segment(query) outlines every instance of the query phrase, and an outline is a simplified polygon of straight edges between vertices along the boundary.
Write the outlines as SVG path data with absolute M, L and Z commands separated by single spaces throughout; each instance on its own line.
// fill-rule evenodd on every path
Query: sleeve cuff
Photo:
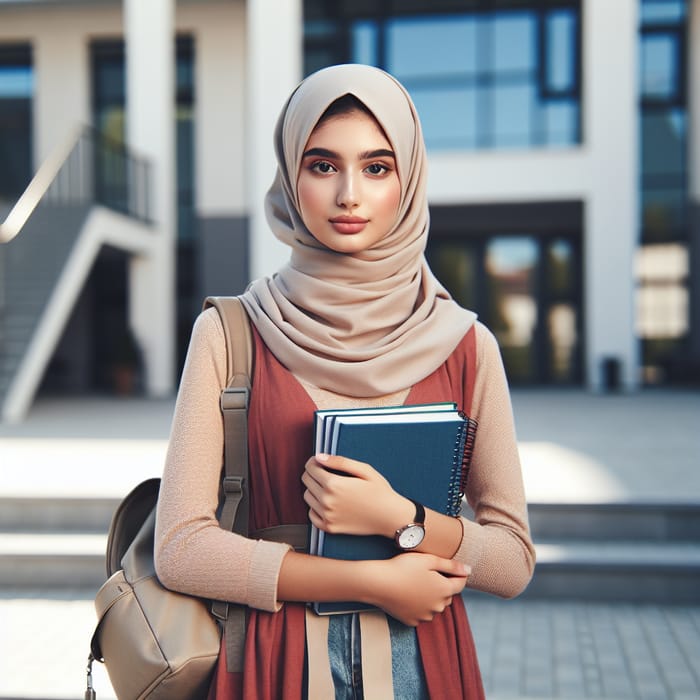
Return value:
M 291 545 L 261 540 L 257 540 L 254 545 L 250 562 L 249 579 L 249 605 L 254 608 L 260 609 L 270 612 L 276 612 L 282 607 L 277 598 L 277 585 L 282 561 L 285 555 L 292 549 Z
M 483 540 L 480 526 L 464 517 L 460 515 L 460 519 L 463 529 L 463 534 L 462 541 L 454 557 L 454 559 L 474 569 L 481 557 L 483 546 Z

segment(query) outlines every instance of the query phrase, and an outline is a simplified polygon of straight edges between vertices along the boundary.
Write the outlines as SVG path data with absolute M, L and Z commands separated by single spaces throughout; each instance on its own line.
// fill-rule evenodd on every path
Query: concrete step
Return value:
M 611 540 L 605 541 L 560 540 L 536 542 L 537 564 L 534 577 L 525 594 L 529 598 L 582 599 L 592 601 L 618 601 L 656 603 L 700 603 L 700 542 L 676 541 Z
M 16 532 L 35 533 L 61 531 L 71 533 L 92 533 L 107 534 L 113 514 L 119 503 L 118 498 L 79 498 L 59 497 L 53 498 L 5 497 L 0 499 L 0 532 Z
M 19 533 L 0 533 L 0 588 L 19 588 L 23 589 L 44 588 L 67 589 L 85 589 L 96 591 L 106 578 L 105 560 L 106 536 L 97 534 L 58 533 L 52 534 Z
M 528 507 L 531 531 L 535 540 L 556 539 L 608 540 L 689 541 L 700 541 L 700 503 L 631 503 L 531 503 Z

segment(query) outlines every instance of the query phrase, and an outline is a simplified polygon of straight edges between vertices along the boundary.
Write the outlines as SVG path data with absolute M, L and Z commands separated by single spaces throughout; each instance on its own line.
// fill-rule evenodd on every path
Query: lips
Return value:
M 360 232 L 364 229 L 368 222 L 368 220 L 361 217 L 349 216 L 339 216 L 328 220 L 336 231 L 342 234 L 355 234 Z

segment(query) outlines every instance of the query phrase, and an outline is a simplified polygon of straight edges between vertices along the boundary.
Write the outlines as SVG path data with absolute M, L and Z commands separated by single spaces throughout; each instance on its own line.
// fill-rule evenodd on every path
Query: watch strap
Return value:
M 413 499 L 408 499 L 415 505 L 416 511 L 413 523 L 423 525 L 425 524 L 425 509 L 423 505 L 419 502 Z

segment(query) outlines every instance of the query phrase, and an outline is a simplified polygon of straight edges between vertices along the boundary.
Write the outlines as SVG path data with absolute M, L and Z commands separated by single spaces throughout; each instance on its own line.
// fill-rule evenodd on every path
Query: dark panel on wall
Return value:
M 464 233 L 462 234 L 477 233 L 484 234 L 517 228 L 520 232 L 534 232 L 540 234 L 555 233 L 565 230 L 581 231 L 583 219 L 583 201 L 539 201 L 532 203 L 511 203 L 477 204 L 450 206 L 439 206 L 431 207 L 431 231 L 441 234 Z
M 249 281 L 249 271 L 248 258 L 249 252 L 247 219 L 242 217 L 211 217 L 200 218 L 198 223 L 200 259 L 200 285 L 202 298 L 209 295 L 234 295 L 243 292 Z

